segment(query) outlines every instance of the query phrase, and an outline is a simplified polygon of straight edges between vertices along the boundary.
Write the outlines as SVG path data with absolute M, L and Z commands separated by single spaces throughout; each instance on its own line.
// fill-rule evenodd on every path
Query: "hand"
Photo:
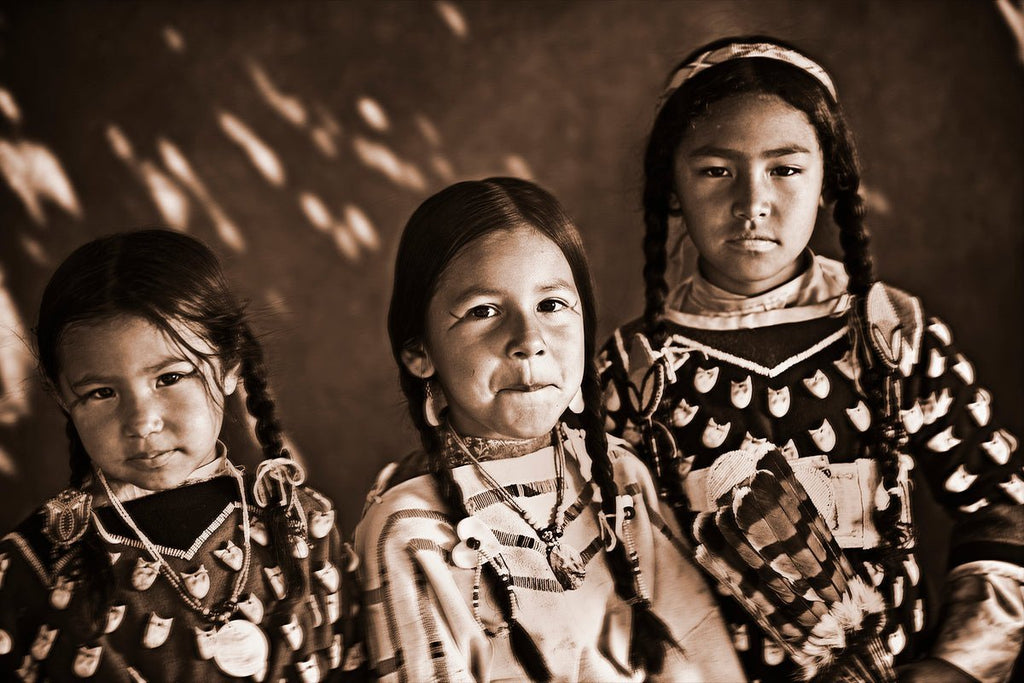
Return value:
M 976 679 L 943 660 L 935 657 L 930 657 L 922 660 L 901 666 L 896 669 L 897 678 L 900 683 L 976 683 Z

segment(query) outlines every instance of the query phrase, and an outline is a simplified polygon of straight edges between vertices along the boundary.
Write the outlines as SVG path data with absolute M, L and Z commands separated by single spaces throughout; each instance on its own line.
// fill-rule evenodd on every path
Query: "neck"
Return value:
M 480 462 L 519 457 L 552 445 L 557 431 L 557 427 L 550 433 L 531 438 L 519 439 L 501 439 L 458 435 L 449 423 L 442 432 L 442 456 L 447 466 L 452 467 L 471 463 L 458 444 L 460 439 Z

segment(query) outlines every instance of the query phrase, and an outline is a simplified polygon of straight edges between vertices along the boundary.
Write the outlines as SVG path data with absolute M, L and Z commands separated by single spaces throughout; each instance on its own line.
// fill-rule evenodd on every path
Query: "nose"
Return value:
M 527 360 L 536 356 L 543 356 L 546 352 L 546 343 L 539 324 L 535 317 L 529 313 L 524 313 L 515 317 L 510 321 L 511 333 L 507 348 L 507 355 L 511 358 L 519 360 Z
M 151 395 L 130 394 L 123 396 L 123 421 L 124 431 L 127 436 L 144 438 L 163 429 L 162 414 L 159 405 L 159 401 Z
M 732 207 L 732 213 L 734 217 L 747 221 L 767 218 L 771 212 L 771 205 L 770 188 L 767 180 L 758 173 L 749 173 L 740 177 L 735 184 L 735 194 Z

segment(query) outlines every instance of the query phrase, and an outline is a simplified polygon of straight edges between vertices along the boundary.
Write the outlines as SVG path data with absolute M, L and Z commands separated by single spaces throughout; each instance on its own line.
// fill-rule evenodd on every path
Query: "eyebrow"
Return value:
M 108 376 L 93 374 L 88 374 L 81 377 L 68 385 L 73 389 L 83 386 L 93 384 L 109 384 L 114 382 L 115 378 Z M 185 358 L 175 357 L 167 357 L 156 363 L 142 369 L 143 373 L 147 374 L 155 372 L 175 363 L 188 363 L 194 366 L 193 362 Z
M 452 299 L 454 304 L 458 304 L 472 298 L 481 297 L 498 297 L 503 295 L 503 291 L 485 286 L 473 286 L 465 289 Z M 556 278 L 543 284 L 536 290 L 541 293 L 565 289 L 572 290 L 576 288 L 571 282 L 561 278 Z
M 742 151 L 710 145 L 704 145 L 690 152 L 688 156 L 692 158 L 708 157 L 741 158 L 748 156 Z M 761 158 L 774 158 L 794 154 L 809 154 L 813 152 L 799 144 L 791 144 L 776 148 L 766 150 L 758 155 Z

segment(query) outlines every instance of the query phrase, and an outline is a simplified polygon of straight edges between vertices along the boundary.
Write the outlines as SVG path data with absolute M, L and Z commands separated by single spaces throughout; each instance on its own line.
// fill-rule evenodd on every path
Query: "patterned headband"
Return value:
M 830 77 L 822 67 L 810 59 L 799 53 L 772 43 L 736 43 L 703 53 L 693 61 L 680 68 L 675 74 L 659 100 L 659 107 L 686 81 L 701 71 L 716 65 L 736 59 L 757 57 L 772 59 L 788 63 L 801 69 L 813 76 L 826 88 L 834 100 L 838 100 L 836 90 Z

